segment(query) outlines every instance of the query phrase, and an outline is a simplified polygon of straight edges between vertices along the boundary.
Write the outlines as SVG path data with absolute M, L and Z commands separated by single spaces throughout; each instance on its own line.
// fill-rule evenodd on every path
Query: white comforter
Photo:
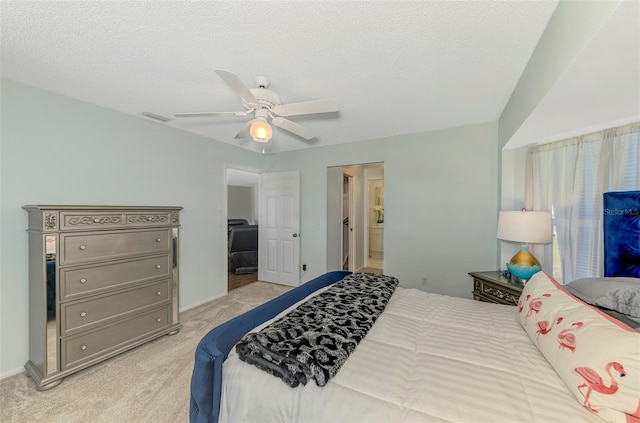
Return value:
M 223 388 L 220 422 L 287 422 L 510 422 L 603 422 L 578 403 L 517 322 L 517 308 L 425 293 L 420 290 L 397 288 L 385 311 L 336 376 L 322 389 L 311 381 L 305 387 L 290 388 L 281 380 L 239 360 L 233 349 L 223 367 Z

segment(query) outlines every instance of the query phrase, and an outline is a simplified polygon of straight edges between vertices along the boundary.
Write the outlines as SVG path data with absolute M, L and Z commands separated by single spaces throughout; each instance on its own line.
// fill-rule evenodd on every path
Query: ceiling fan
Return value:
M 268 78 L 261 76 L 255 78 L 257 88 L 247 88 L 238 76 L 231 72 L 223 70 L 214 70 L 240 98 L 246 110 L 235 112 L 209 112 L 177 113 L 174 117 L 240 116 L 247 116 L 253 113 L 255 117 L 251 120 L 233 137 L 239 139 L 246 138 L 250 136 L 257 142 L 268 142 L 272 135 L 269 119 L 273 125 L 306 139 L 312 139 L 316 136 L 310 129 L 284 117 L 289 116 L 334 112 L 338 110 L 335 102 L 330 99 L 325 99 L 286 104 L 281 104 L 279 95 L 275 92 L 268 89 L 270 82 Z

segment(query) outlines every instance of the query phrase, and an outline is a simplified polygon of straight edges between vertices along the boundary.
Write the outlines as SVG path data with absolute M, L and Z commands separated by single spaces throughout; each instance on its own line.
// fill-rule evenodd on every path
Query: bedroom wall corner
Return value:
M 150 120 L 124 114 L 6 79 L 1 79 L 0 106 L 2 110 L 0 117 L 0 232 L 0 375 L 6 376 L 22 368 L 28 359 L 28 311 L 27 214 L 21 207 L 27 204 L 67 204 L 177 206 L 185 207 L 180 216 L 180 310 L 193 305 L 226 293 L 227 281 L 225 266 L 227 255 L 225 245 L 227 224 L 222 220 L 225 162 L 261 169 L 266 159 L 260 154 L 184 132 Z

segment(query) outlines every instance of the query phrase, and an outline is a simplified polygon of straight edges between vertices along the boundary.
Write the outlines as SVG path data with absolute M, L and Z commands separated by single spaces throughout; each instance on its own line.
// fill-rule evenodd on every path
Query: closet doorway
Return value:
M 234 168 L 227 166 L 226 171 L 226 206 L 227 226 L 227 255 L 228 271 L 227 276 L 228 292 L 254 282 L 258 279 L 258 236 L 259 202 L 259 172 Z

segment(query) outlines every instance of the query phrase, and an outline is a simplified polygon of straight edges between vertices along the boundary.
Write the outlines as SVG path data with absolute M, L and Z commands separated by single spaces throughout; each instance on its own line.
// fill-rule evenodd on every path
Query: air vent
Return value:
M 167 122 L 171 120 L 171 119 L 161 115 L 156 114 L 149 112 L 142 112 L 141 115 L 149 118 L 157 120 L 163 122 Z

